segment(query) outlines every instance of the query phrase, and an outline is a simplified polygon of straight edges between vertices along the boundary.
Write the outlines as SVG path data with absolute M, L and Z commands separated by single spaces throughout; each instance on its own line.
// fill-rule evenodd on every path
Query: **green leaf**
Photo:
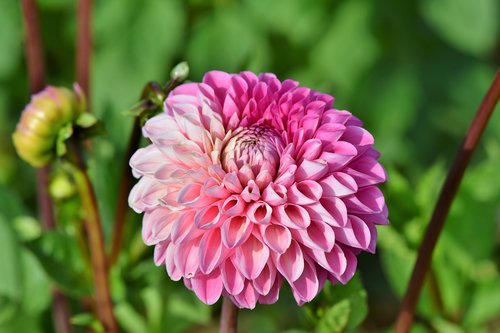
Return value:
M 499 24 L 498 13 L 500 9 L 498 1 L 494 0 L 426 0 L 421 2 L 421 10 L 424 17 L 430 26 L 443 38 L 454 47 L 463 52 L 478 56 L 484 56 L 494 49 L 498 39 L 499 29 Z
M 338 284 L 333 286 L 329 285 L 325 288 L 325 294 L 329 300 L 334 305 L 324 310 L 320 308 L 321 316 L 316 328 L 316 333 L 336 332 L 340 332 L 346 329 L 354 329 L 362 322 L 368 313 L 368 309 L 366 299 L 367 296 L 360 279 L 359 275 L 355 275 L 346 285 Z
M 125 331 L 129 333 L 135 333 L 150 332 L 147 324 L 145 320 L 130 304 L 126 303 L 120 303 L 114 307 L 114 312 L 118 321 Z
M 85 272 L 85 265 L 76 241 L 67 235 L 63 234 L 59 231 L 54 230 L 43 233 L 42 237 L 26 244 L 31 251 L 37 258 L 47 274 L 62 290 L 71 295 L 78 297 L 84 296 L 89 294 L 91 290 L 88 279 L 88 275 Z
M 317 333 L 339 333 L 343 331 L 346 327 L 351 313 L 351 308 L 349 300 L 345 299 L 335 304 L 333 307 L 326 310 L 324 315 L 317 325 L 316 330 Z
M 0 296 L 6 297 L 12 300 L 20 301 L 22 294 L 22 272 L 19 264 L 19 253 L 21 249 L 13 231 L 6 220 L 0 216 L 0 262 L 2 266 L 2 272 L 0 275 Z
M 70 320 L 71 324 L 79 326 L 87 327 L 98 333 L 104 333 L 104 328 L 100 322 L 93 314 L 87 313 L 81 313 L 83 314 L 78 314 L 70 318 Z

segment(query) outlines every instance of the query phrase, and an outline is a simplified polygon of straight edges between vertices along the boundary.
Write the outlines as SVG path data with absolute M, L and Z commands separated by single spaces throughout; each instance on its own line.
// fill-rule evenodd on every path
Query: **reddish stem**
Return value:
M 220 333 L 237 333 L 238 310 L 239 310 L 229 298 L 225 297 L 223 299 L 221 314 L 220 323 Z
M 125 222 L 127 213 L 129 211 L 128 206 L 128 196 L 133 184 L 133 178 L 129 164 L 129 160 L 138 147 L 141 139 L 141 133 L 140 118 L 136 116 L 132 129 L 131 135 L 122 166 L 122 173 L 120 181 L 120 185 L 115 218 L 113 238 L 110 259 L 110 264 L 115 263 L 119 255 L 121 249 Z
M 497 71 L 496 75 L 477 112 L 458 152 L 452 166 L 449 171 L 445 182 L 442 188 L 432 216 L 425 233 L 408 287 L 396 322 L 395 329 L 395 333 L 406 333 L 410 330 L 419 296 L 423 285 L 425 276 L 431 264 L 432 254 L 440 234 L 442 230 L 453 200 L 457 192 L 467 166 L 493 112 L 500 96 L 500 71 Z
M 77 11 L 77 45 L 76 50 L 77 54 L 76 65 L 76 79 L 86 96 L 88 101 L 90 101 L 89 81 L 91 49 L 92 49 L 91 22 L 92 0 L 79 0 Z
M 25 49 L 30 88 L 32 94 L 42 90 L 45 84 L 45 69 L 41 39 L 39 33 L 39 27 L 38 12 L 35 0 L 23 0 L 22 5 L 26 39 Z M 50 172 L 49 166 L 37 169 L 37 197 L 39 213 L 44 230 L 50 230 L 56 227 L 53 209 L 53 204 L 50 196 L 48 192 L 48 187 Z M 57 288 L 53 288 L 53 319 L 56 332 L 61 333 L 72 333 L 72 328 L 69 320 L 70 316 L 68 301 L 65 295 L 60 292 Z

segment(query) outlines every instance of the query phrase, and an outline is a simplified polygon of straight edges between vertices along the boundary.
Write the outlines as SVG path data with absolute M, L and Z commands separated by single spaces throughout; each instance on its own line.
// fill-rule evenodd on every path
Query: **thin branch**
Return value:
M 45 84 L 45 69 L 41 38 L 39 32 L 39 25 L 38 12 L 35 0 L 23 0 L 22 4 L 23 20 L 25 28 L 26 38 L 25 48 L 30 88 L 32 94 L 42 90 Z M 48 192 L 48 186 L 50 171 L 50 167 L 44 167 L 37 170 L 37 198 L 39 213 L 44 230 L 49 230 L 55 228 L 56 224 L 54 216 L 53 205 L 51 198 Z M 69 320 L 70 316 L 68 301 L 65 295 L 60 292 L 57 288 L 53 288 L 52 292 L 53 298 L 53 319 L 56 332 L 61 333 L 72 333 L 72 328 Z
M 85 164 L 81 155 L 81 150 L 77 143 L 70 139 L 68 142 L 70 156 L 78 170 L 75 173 L 75 178 L 79 188 L 82 206 L 86 214 L 84 222 L 87 233 L 89 250 L 91 255 L 91 261 L 93 269 L 95 290 L 95 303 L 98 317 L 104 327 L 105 333 L 115 333 L 119 332 L 115 317 L 113 312 L 113 308 L 109 286 L 109 278 L 106 253 L 105 252 L 103 232 L 95 193 L 91 182 L 86 170 Z
M 410 281 L 396 322 L 395 329 L 395 333 L 406 333 L 410 330 L 419 296 L 423 285 L 425 276 L 431 264 L 432 254 L 440 234 L 442 230 L 453 200 L 457 192 L 466 168 L 492 114 L 498 101 L 500 94 L 500 71 L 497 71 L 496 75 L 477 112 L 463 142 L 449 171 L 445 182 L 443 186 L 432 216 L 425 233 L 424 239 L 420 247 L 418 255 Z
M 228 297 L 224 297 L 223 300 L 221 313 L 220 324 L 220 333 L 237 333 L 238 310 L 239 310 Z
M 92 45 L 91 22 L 92 0 L 79 0 L 77 11 L 77 27 L 76 66 L 76 79 L 89 101 L 90 101 L 89 79 L 90 71 L 90 62 Z

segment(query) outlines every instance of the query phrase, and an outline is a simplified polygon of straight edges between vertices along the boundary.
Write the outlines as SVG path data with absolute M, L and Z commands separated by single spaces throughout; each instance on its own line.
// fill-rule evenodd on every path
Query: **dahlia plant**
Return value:
M 134 175 L 140 179 L 129 195 L 129 204 L 137 213 L 144 213 L 142 234 L 145 244 L 155 246 L 154 260 L 157 265 L 165 265 L 171 280 L 182 280 L 204 303 L 213 304 L 223 295 L 228 296 L 239 308 L 254 308 L 257 303 L 271 304 L 277 301 L 283 280 L 289 284 L 298 305 L 312 300 L 320 291 L 325 281 L 346 283 L 355 274 L 357 263 L 356 255 L 362 251 L 375 252 L 377 236 L 376 224 L 388 224 L 388 214 L 383 195 L 377 186 L 386 180 L 385 171 L 377 160 L 379 156 L 372 135 L 362 127 L 363 123 L 349 112 L 333 108 L 333 97 L 304 87 L 291 80 L 279 81 L 274 74 L 256 74 L 249 72 L 235 74 L 213 71 L 206 74 L 201 83 L 186 83 L 175 88 L 164 101 L 164 112 L 148 120 L 143 128 L 143 135 L 151 141 L 150 145 L 137 151 L 129 161 Z

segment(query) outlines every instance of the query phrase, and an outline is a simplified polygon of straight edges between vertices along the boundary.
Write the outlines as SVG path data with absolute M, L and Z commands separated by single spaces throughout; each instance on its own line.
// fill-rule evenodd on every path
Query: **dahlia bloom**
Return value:
M 333 97 L 300 86 L 293 80 L 280 81 L 272 74 L 256 75 L 250 72 L 235 74 L 214 71 L 206 74 L 201 83 L 182 84 L 170 93 L 164 104 L 165 112 L 150 119 L 143 128 L 143 134 L 153 143 L 135 152 L 130 162 L 134 175 L 141 178 L 130 193 L 129 204 L 138 213 L 144 212 L 142 234 L 145 244 L 155 246 L 154 257 L 156 265 L 165 265 L 170 279 L 181 280 L 205 303 L 214 304 L 222 294 L 229 297 L 240 308 L 254 308 L 257 303 L 271 304 L 277 301 L 283 280 L 287 281 L 298 304 L 309 302 L 318 294 L 326 280 L 345 283 L 354 275 L 357 264 L 356 255 L 362 251 L 375 252 L 377 234 L 375 224 L 388 224 L 388 214 L 383 195 L 376 185 L 386 181 L 385 171 L 377 160 L 379 153 L 373 148 L 374 138 L 362 127 L 362 122 L 347 111 L 332 108 Z

